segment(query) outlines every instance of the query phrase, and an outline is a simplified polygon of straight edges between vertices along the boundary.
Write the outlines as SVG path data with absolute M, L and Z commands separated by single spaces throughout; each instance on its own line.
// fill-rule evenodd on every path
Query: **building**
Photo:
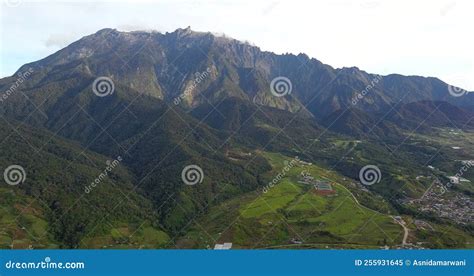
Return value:
M 449 179 L 452 184 L 459 184 L 460 180 L 460 178 L 456 176 L 450 176 L 448 177 Z
M 322 195 L 327 195 L 334 194 L 335 192 L 332 187 L 332 186 L 329 182 L 323 181 L 316 181 L 316 183 L 314 185 L 315 189 L 317 194 Z
M 228 250 L 232 248 L 232 243 L 224 243 L 222 244 L 216 244 L 214 248 L 214 250 Z
M 292 238 L 290 242 L 293 244 L 302 244 L 302 241 L 301 241 L 296 238 Z

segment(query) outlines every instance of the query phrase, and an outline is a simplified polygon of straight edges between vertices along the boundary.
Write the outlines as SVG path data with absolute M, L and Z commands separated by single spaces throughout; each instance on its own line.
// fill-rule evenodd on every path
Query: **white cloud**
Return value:
M 77 34 L 66 33 L 64 34 L 51 34 L 45 42 L 45 46 L 48 47 L 58 48 L 62 48 L 68 45 L 73 42 L 77 39 Z

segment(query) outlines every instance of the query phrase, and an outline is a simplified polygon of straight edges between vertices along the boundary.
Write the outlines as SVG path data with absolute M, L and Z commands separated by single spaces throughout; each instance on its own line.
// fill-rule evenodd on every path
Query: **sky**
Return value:
M 474 1 L 431 0 L 320 0 L 208 0 L 186 1 L 174 0 L 70 1 L 0 0 L 0 77 L 10 76 L 23 64 L 43 58 L 51 54 L 84 36 L 105 28 L 115 28 L 122 31 L 143 30 L 155 30 L 161 32 L 169 32 L 189 26 L 194 30 L 225 34 L 236 39 L 248 41 L 264 50 L 279 53 L 304 53 L 336 68 L 355 66 L 365 71 L 384 75 L 392 73 L 410 75 L 433 76 L 470 91 L 474 91 L 474 51 L 473 20 Z

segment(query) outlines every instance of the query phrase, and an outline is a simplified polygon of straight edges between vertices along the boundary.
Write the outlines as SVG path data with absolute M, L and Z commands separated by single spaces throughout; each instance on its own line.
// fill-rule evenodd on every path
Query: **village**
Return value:
M 438 217 L 451 220 L 460 225 L 466 225 L 473 222 L 474 216 L 474 203 L 469 196 L 462 194 L 464 193 L 456 192 L 446 193 L 447 189 L 439 180 L 435 180 L 432 185 L 420 199 L 404 199 L 400 200 L 400 203 L 415 207 L 421 212 L 432 214 Z
M 323 195 L 323 196 L 335 194 L 336 192 L 333 188 L 331 183 L 329 181 L 315 180 L 313 176 L 308 172 L 306 171 L 302 171 L 300 175 L 300 180 L 298 180 L 298 183 L 306 185 L 313 185 L 315 190 L 315 193 L 319 195 Z M 303 162 L 305 161 L 301 161 L 299 162 Z

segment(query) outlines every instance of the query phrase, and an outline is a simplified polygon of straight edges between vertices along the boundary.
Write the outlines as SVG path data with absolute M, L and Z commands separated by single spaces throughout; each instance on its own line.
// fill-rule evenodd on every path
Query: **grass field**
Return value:
M 234 247 L 241 248 L 294 247 L 311 248 L 360 248 L 376 248 L 386 244 L 391 245 L 400 244 L 403 236 L 403 230 L 401 226 L 395 223 L 389 215 L 376 212 L 360 205 L 346 187 L 336 181 L 344 179 L 335 173 L 313 165 L 306 165 L 302 163 L 292 166 L 292 158 L 286 157 L 279 154 L 265 152 L 261 154 L 270 161 L 273 170 L 265 175 L 270 181 L 279 173 L 285 171 L 283 178 L 273 186 L 268 188 L 266 193 L 259 191 L 226 202 L 210 210 L 210 214 L 199 220 L 187 236 L 180 241 L 182 245 L 190 246 L 193 240 L 198 240 L 194 247 L 212 247 L 215 242 L 234 242 Z M 298 183 L 302 171 L 308 173 L 316 179 L 331 179 L 331 183 L 335 193 L 331 195 L 319 195 L 315 193 L 312 185 Z
M 8 248 L 21 249 L 31 248 L 35 249 L 58 248 L 59 246 L 48 232 L 50 226 L 45 217 L 45 212 L 40 202 L 26 195 L 19 190 L 3 188 L 0 188 L 0 248 L 4 249 Z M 96 233 L 91 233 L 81 241 L 80 248 L 158 248 L 165 247 L 169 241 L 169 237 L 166 233 L 152 227 L 148 222 L 141 225 L 131 225 L 119 222 L 115 223 L 117 227 L 110 230 L 105 234 L 98 229 Z
M 124 223 L 118 223 L 117 227 L 111 229 L 108 233 L 85 238 L 81 242 L 81 248 L 107 248 L 111 249 L 128 248 L 139 248 L 144 249 L 163 248 L 168 244 L 170 237 L 164 232 L 153 228 L 148 222 L 141 225 L 131 225 Z
M 13 189 L 0 188 L 0 248 L 4 249 L 9 248 L 19 249 L 34 248 L 56 248 L 58 247 L 48 233 L 48 224 L 44 216 L 40 203 L 34 199 L 24 195 L 21 191 Z

